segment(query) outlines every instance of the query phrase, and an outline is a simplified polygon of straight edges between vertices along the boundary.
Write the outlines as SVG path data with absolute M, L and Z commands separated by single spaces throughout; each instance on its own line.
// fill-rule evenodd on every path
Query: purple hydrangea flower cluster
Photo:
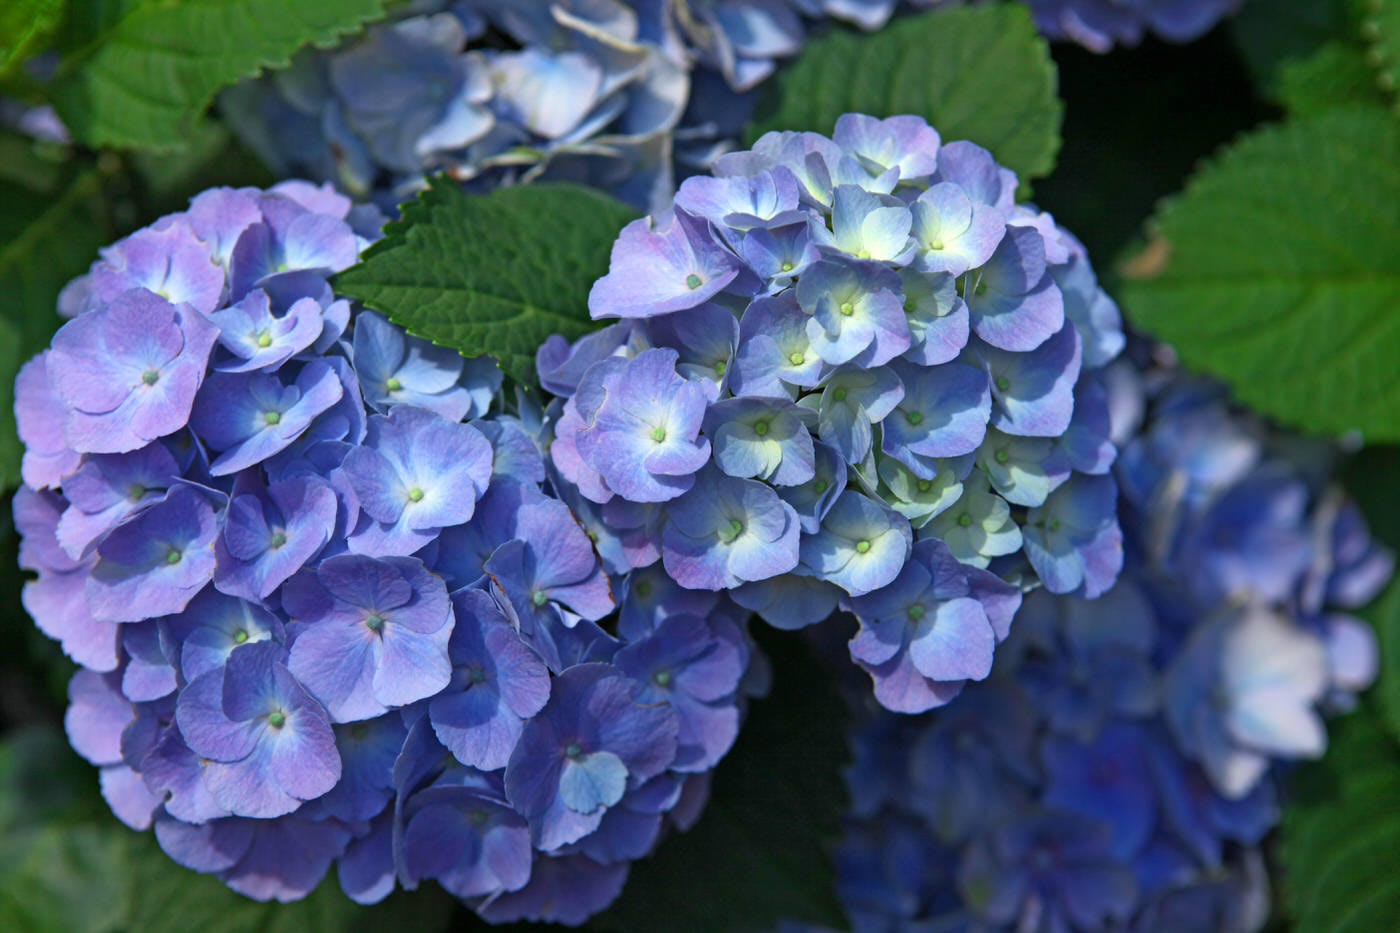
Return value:
M 1373 630 L 1347 612 L 1372 598 L 1390 577 L 1394 559 L 1372 541 L 1355 505 L 1324 484 L 1324 461 L 1300 454 L 1227 405 L 1219 388 L 1154 371 L 1142 381 L 1129 369 L 1115 373 L 1115 427 L 1127 436 L 1118 467 L 1130 544 L 1123 580 L 1095 601 L 1037 592 L 1030 595 L 991 676 L 947 709 L 919 718 L 896 717 L 860 702 L 849 781 L 854 803 L 837 861 L 842 896 L 856 931 L 949 930 L 1174 933 L 1188 929 L 1252 933 L 1263 926 L 1272 905 L 1259 844 L 1281 816 L 1275 777 L 1290 761 L 1321 756 L 1326 742 L 1325 713 L 1346 709 L 1376 675 L 1377 653 Z
M 1037 27 L 1050 39 L 1072 41 L 1096 52 L 1107 52 L 1117 45 L 1137 45 L 1148 32 L 1172 42 L 1188 42 L 1203 35 L 1223 19 L 1238 11 L 1245 0 L 1028 0 Z
M 921 117 L 873 118 L 849 113 L 838 121 L 833 140 L 814 133 L 772 133 L 682 184 L 671 210 L 627 225 L 614 245 L 609 273 L 594 284 L 589 301 L 592 317 L 622 319 L 571 344 L 554 336 L 538 352 L 541 385 L 560 398 L 551 408 L 551 459 L 581 512 L 594 514 L 599 538 L 614 541 L 635 569 L 658 562 L 681 588 L 725 592 L 775 626 L 792 629 L 823 620 L 841 605 L 862 621 L 849 651 L 875 682 L 876 697 L 890 709 L 916 713 L 948 702 L 968 680 L 983 679 L 1019 605 L 1021 584 L 1093 597 L 1112 586 L 1122 561 L 1108 404 L 1099 373 L 1125 342 L 1117 308 L 1098 285 L 1083 247 L 1048 215 L 1015 201 L 1017 178 L 972 142 L 945 143 Z
M 66 726 L 75 750 L 100 768 L 102 792 L 118 817 L 136 829 L 151 828 L 170 857 L 258 900 L 302 898 L 337 861 L 341 888 L 362 903 L 432 878 L 492 921 L 529 917 L 578 924 L 618 895 L 632 861 L 648 853 L 667 826 L 689 827 L 704 804 L 709 772 L 735 741 L 743 707 L 739 686 L 752 654 L 741 611 L 715 594 L 675 599 L 626 562 L 600 561 L 587 533 L 550 487 L 528 407 L 511 417 L 496 406 L 502 376 L 490 358 L 463 359 L 335 296 L 328 277 L 356 262 L 379 218 L 326 187 L 291 181 L 267 190 L 221 188 L 114 244 L 60 299 L 70 318 L 16 379 L 16 417 L 26 449 L 14 509 L 28 581 L 22 599 L 38 626 L 82 666 L 71 681 Z

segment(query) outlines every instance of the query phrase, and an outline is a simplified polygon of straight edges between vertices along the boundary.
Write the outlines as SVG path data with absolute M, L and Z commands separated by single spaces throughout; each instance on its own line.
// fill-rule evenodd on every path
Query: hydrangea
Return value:
M 594 284 L 588 303 L 594 319 L 618 321 L 573 343 L 550 337 L 536 356 L 541 384 L 559 398 L 547 409 L 551 462 L 571 500 L 593 513 L 594 535 L 628 545 L 618 559 L 631 570 L 659 563 L 680 588 L 724 592 L 777 627 L 794 628 L 820 621 L 840 605 L 861 622 L 850 654 L 872 676 L 877 696 L 890 708 L 916 713 L 950 701 L 967 681 L 986 678 L 995 645 L 1006 637 L 1022 591 L 1039 583 L 1056 593 L 1095 597 L 1112 587 L 1122 559 L 1109 413 L 1100 373 L 1125 343 L 1116 307 L 1098 286 L 1082 246 L 1047 215 L 1014 200 L 1017 178 L 972 142 L 944 143 L 918 116 L 840 118 L 832 139 L 811 133 L 773 133 L 715 162 L 714 175 L 688 178 L 665 213 L 628 224 L 613 245 L 609 273 Z
M 946 709 L 918 717 L 893 717 L 855 692 L 854 761 L 846 772 L 853 802 L 836 860 L 839 890 L 856 933 L 906 929 L 1166 933 L 1186 930 L 1252 932 L 1263 928 L 1272 903 L 1261 842 L 1280 820 L 1278 776 L 1291 762 L 1323 753 L 1326 714 L 1346 709 L 1375 676 L 1377 652 L 1372 629 L 1348 613 L 1382 589 L 1394 565 L 1390 554 L 1372 542 L 1355 506 L 1325 484 L 1325 457 L 1276 444 L 1259 423 L 1229 407 L 1220 388 L 1153 368 L 1143 375 L 1123 366 L 1112 380 L 1128 549 L 1123 579 L 1097 601 L 1053 594 L 1048 588 L 1030 594 L 990 676 Z
M 752 109 L 756 88 L 801 48 L 809 33 L 835 20 L 875 31 L 898 11 L 957 5 L 961 0 L 570 0 L 554 3 L 507 0 L 423 0 L 334 50 L 305 50 L 287 67 L 224 92 L 220 108 L 235 132 L 283 177 L 295 175 L 330 181 L 356 196 L 373 198 L 386 209 L 422 187 L 424 176 L 443 171 L 474 189 L 543 178 L 579 181 L 603 188 L 643 209 L 662 211 L 675 193 L 676 183 L 732 147 Z M 1031 0 L 1036 22 L 1046 35 L 1105 51 L 1115 44 L 1136 44 L 1147 30 L 1174 41 L 1193 39 L 1239 6 L 1239 0 Z M 920 231 L 947 241 L 946 254 L 931 262 L 955 269 L 986 245 L 986 218 L 946 188 L 929 199 L 932 210 L 919 215 Z M 912 161 L 901 168 L 906 176 L 920 172 Z M 768 252 L 777 244 L 754 243 L 753 249 Z
M 68 319 L 46 350 L 24 365 L 15 385 L 25 484 L 13 500 L 23 567 L 37 575 L 22 590 L 26 609 L 81 667 L 71 681 L 66 726 L 74 748 L 100 769 L 101 790 L 117 816 L 137 830 L 152 827 L 169 856 L 258 900 L 305 896 L 334 864 L 344 892 L 365 904 L 433 878 L 492 921 L 532 918 L 578 924 L 617 897 L 632 861 L 647 855 L 670 826 L 690 826 L 703 802 L 710 772 L 734 742 L 744 710 L 740 684 L 752 656 L 743 612 L 725 598 L 670 594 L 585 531 L 597 517 L 546 471 L 530 408 L 504 414 L 494 360 L 465 360 L 335 296 L 328 277 L 355 262 L 383 218 L 325 187 L 290 181 L 269 189 L 216 189 L 114 245 L 62 295 Z M 708 399 L 692 384 L 675 407 L 676 455 L 652 465 L 666 478 L 683 474 L 685 417 L 697 432 Z M 756 480 L 759 488 L 784 529 L 792 509 Z M 609 522 L 648 521 L 618 512 Z
M 1187 42 L 1202 36 L 1224 18 L 1234 14 L 1244 0 L 1135 0 L 1126 4 L 1115 0 L 1028 0 L 1038 28 L 1049 38 L 1073 41 L 1095 52 L 1107 52 L 1115 45 L 1136 45 L 1148 31 L 1172 42 Z

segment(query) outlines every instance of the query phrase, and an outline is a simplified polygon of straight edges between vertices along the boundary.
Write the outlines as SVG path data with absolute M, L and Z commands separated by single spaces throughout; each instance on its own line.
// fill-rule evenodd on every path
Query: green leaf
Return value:
M 68 183 L 50 197 L 40 196 L 23 186 L 0 182 L 0 489 L 18 484 L 20 452 L 13 414 L 13 381 L 20 365 L 46 345 L 54 330 L 62 323 L 56 312 L 56 297 L 70 278 L 82 274 L 97 257 L 97 249 L 111 241 L 114 233 L 103 191 L 106 176 L 101 169 L 89 169 L 70 176 Z
M 1378 108 L 1359 108 L 1292 121 L 1249 134 L 1197 173 L 1181 195 L 1165 203 L 1156 216 L 1149 252 L 1136 260 L 1120 297 L 1131 322 L 1174 344 L 1187 366 L 1204 369 L 1228 381 L 1242 401 L 1273 417 L 1309 430 L 1336 433 L 1359 428 L 1370 441 L 1400 439 L 1400 232 L 1393 206 L 1400 203 L 1400 126 Z
M 1368 14 L 1363 22 L 1363 35 L 1371 41 L 1369 60 L 1377 69 L 1382 87 L 1393 94 L 1400 85 L 1400 0 L 1366 0 Z
M 464 194 L 453 181 L 437 177 L 417 199 L 404 205 L 402 220 L 385 225 L 386 236 L 365 252 L 362 262 L 335 277 L 335 290 L 387 315 L 411 332 L 470 356 L 496 355 L 503 369 L 524 384 L 534 384 L 534 352 L 545 338 L 557 332 L 571 341 L 594 328 L 586 307 L 590 285 L 607 272 L 611 247 L 621 227 L 636 215 L 630 207 L 591 189 L 571 184 L 524 185 L 494 190 L 485 196 Z
M 63 16 L 65 0 L 6 0 L 5 4 L 0 4 L 0 76 L 4 76 L 39 49 L 40 44 L 57 28 Z
M 1294 922 L 1294 933 L 1364 933 L 1400 929 L 1400 874 L 1395 873 L 1395 853 L 1400 850 L 1400 748 L 1385 734 L 1373 713 L 1365 707 L 1330 724 L 1330 746 L 1324 759 L 1299 769 L 1291 783 L 1292 796 L 1283 818 L 1279 857 L 1285 872 L 1282 884 L 1286 909 Z
M 839 836 L 847 796 L 841 772 L 849 755 L 845 732 L 846 708 L 830 674 L 794 634 L 761 627 L 754 632 L 771 661 L 774 681 L 770 695 L 753 702 L 736 744 L 716 770 L 710 799 L 695 828 L 666 840 L 654 855 L 635 864 L 620 900 L 592 923 L 594 927 L 622 933 L 649 933 L 656 930 L 772 931 L 781 917 L 844 929 L 843 913 L 836 898 L 830 850 Z
M 51 100 L 75 138 L 91 146 L 134 147 L 168 150 L 180 148 L 220 88 L 257 73 L 260 68 L 286 66 L 295 50 L 309 43 L 325 46 L 383 14 L 386 0 L 184 0 L 178 3 L 141 0 L 112 4 L 87 1 L 97 9 L 89 15 L 102 25 L 64 61 L 50 88 Z M 67 41 L 78 42 L 87 36 L 74 36 Z
M 1348 40 L 1331 40 L 1305 58 L 1281 62 L 1277 82 L 1277 98 L 1293 115 L 1304 116 L 1320 113 L 1333 108 L 1369 104 L 1382 106 L 1387 103 L 1360 43 Z
M 994 5 L 937 10 L 899 18 L 872 34 L 837 27 L 809 40 L 799 55 L 770 80 L 746 135 L 749 143 L 769 130 L 806 130 L 830 134 L 839 115 L 858 111 L 880 117 L 910 113 L 925 116 L 946 141 L 967 139 L 982 145 L 1025 180 L 1048 175 L 1059 147 L 1063 107 L 1057 96 L 1057 76 L 1046 42 L 1038 35 L 1023 5 Z
M 1229 28 L 1244 59 L 1265 92 L 1272 96 L 1277 94 L 1280 67 L 1286 62 L 1307 58 L 1329 41 L 1356 37 L 1352 12 L 1353 0 L 1252 0 L 1230 21 Z

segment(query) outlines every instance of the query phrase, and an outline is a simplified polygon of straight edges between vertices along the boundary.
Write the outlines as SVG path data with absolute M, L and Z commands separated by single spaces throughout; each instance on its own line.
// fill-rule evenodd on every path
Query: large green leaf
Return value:
M 945 140 L 969 139 L 991 150 L 1000 162 L 1027 179 L 1044 176 L 1053 169 L 1063 109 L 1057 97 L 1057 77 L 1046 43 L 1037 33 L 1025 8 L 1019 5 L 940 9 L 899 18 L 872 34 L 836 27 L 808 41 L 799 56 L 781 69 L 769 83 L 747 134 L 750 141 L 769 130 L 806 130 L 830 133 L 841 113 L 860 112 L 881 116 L 911 113 L 926 117 Z
M 1304 429 L 1337 433 L 1358 428 L 1371 440 L 1400 439 L 1400 227 L 1400 126 L 1379 108 L 1357 108 L 1292 121 L 1248 135 L 1196 174 L 1182 195 L 1164 204 L 1155 220 L 1150 257 L 1133 264 L 1135 280 L 1125 284 L 1121 298 L 1131 322 L 1174 344 L 1187 365 L 1205 369 L 1229 381 L 1242 402 Z
M 1395 854 L 1400 850 L 1400 748 L 1381 728 L 1373 714 L 1365 707 L 1331 724 L 1330 746 L 1324 759 L 1301 768 L 1291 783 L 1292 798 L 1284 816 L 1279 854 L 1284 871 L 1282 882 L 1285 905 L 1294 922 L 1294 933 L 1373 933 L 1400 929 L 1400 873 L 1396 872 Z
M 97 250 L 114 238 L 103 189 L 106 176 L 101 169 L 80 170 L 52 193 L 36 193 L 26 186 L 0 181 L 0 488 L 9 488 L 18 482 L 20 451 L 13 415 L 13 382 L 18 368 L 28 357 L 44 347 L 61 321 L 56 312 L 56 298 L 64 283 L 83 272 L 96 257 Z
M 52 101 L 75 138 L 92 146 L 179 149 L 219 89 L 266 67 L 285 66 L 297 49 L 309 43 L 325 45 L 383 14 L 387 0 L 186 0 L 176 3 L 153 0 L 126 0 L 116 3 L 88 0 L 78 26 L 70 27 L 68 41 L 81 44 L 63 59 L 59 74 L 49 87 Z
M 525 185 L 498 189 L 486 195 L 468 195 L 450 180 L 438 178 L 414 201 L 404 204 L 402 220 L 386 225 L 386 236 L 367 251 L 361 263 L 335 277 L 336 290 L 380 311 L 412 332 L 471 356 L 492 353 L 505 371 L 524 383 L 534 383 L 534 353 L 542 341 L 556 332 L 572 340 L 593 328 L 586 305 L 592 283 L 607 272 L 611 246 L 622 226 L 636 215 L 630 207 L 589 188 L 571 184 Z
M 839 835 L 846 794 L 841 772 L 849 753 L 844 729 L 846 708 L 832 677 L 795 636 L 763 627 L 755 632 L 772 661 L 773 687 L 768 697 L 754 701 L 734 748 L 717 768 L 709 801 L 696 827 L 665 842 L 654 855 L 635 864 L 620 901 L 593 922 L 594 927 L 620 933 L 648 933 L 660 929 L 741 933 L 773 930 L 781 917 L 844 929 L 843 913 L 836 898 L 830 851 Z

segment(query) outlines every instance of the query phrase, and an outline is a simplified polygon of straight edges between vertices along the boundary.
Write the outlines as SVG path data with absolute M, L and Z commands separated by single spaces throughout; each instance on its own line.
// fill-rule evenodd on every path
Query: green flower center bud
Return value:
M 483 669 L 474 665 L 468 671 L 468 680 L 473 684 L 480 684 L 486 681 L 486 675 Z
M 636 584 L 635 591 L 639 596 L 646 597 L 651 593 L 652 586 L 648 581 L 643 581 Z
M 1005 377 L 998 377 L 993 381 L 998 390 L 1004 392 L 1008 390 L 1011 382 Z
M 585 532 L 591 542 L 596 544 L 598 540 L 598 534 L 595 530 L 589 529 Z
M 1057 518 L 1051 518 L 1047 524 L 1048 529 L 1052 532 L 1058 531 L 1062 522 Z
M 658 686 L 665 687 L 671 682 L 671 673 L 667 670 L 659 670 L 654 673 L 653 680 Z
M 271 336 L 265 331 L 257 335 L 256 343 L 259 348 L 266 348 L 270 346 L 272 342 Z
M 972 518 L 968 513 L 964 513 L 958 517 L 957 521 L 960 526 L 965 528 L 970 526 L 972 523 Z
M 141 484 L 133 484 L 128 488 L 127 498 L 133 502 L 139 501 L 146 494 L 146 490 Z
M 911 425 L 918 425 L 922 420 L 922 413 L 917 411 L 910 411 L 905 413 L 906 419 Z
M 790 272 L 793 268 L 793 264 L 789 261 L 784 261 L 781 265 L 781 271 L 786 272 Z
M 287 540 L 287 535 L 282 531 L 276 531 L 271 535 L 270 542 L 271 549 L 278 549 L 286 544 Z
M 980 280 L 975 287 L 974 294 L 981 295 L 985 293 L 988 287 L 986 283 Z
M 420 502 L 424 497 L 424 492 L 420 487 L 414 486 L 409 489 L 407 493 L 408 499 L 412 502 Z
M 798 351 L 793 351 L 788 357 L 791 364 L 795 366 L 803 364 L 806 358 L 805 353 Z
M 731 519 L 726 530 L 720 532 L 724 543 L 730 543 L 743 533 L 744 529 L 743 523 L 736 519 Z
M 270 426 L 278 424 L 280 421 L 280 413 L 276 411 L 269 411 L 264 413 L 264 419 L 266 424 Z
M 286 717 L 284 713 L 280 711 L 273 711 L 268 715 L 267 720 L 269 725 L 274 728 L 280 728 L 285 725 Z
M 667 435 L 666 431 L 664 427 L 658 426 L 652 430 L 651 435 L 654 441 L 658 443 L 663 442 Z
M 718 376 L 723 376 L 727 368 L 727 362 L 722 360 L 715 364 L 714 370 Z
M 565 756 L 571 759 L 577 759 L 582 753 L 581 744 L 575 741 L 567 744 L 564 750 Z
M 856 542 L 855 549 L 859 554 L 864 554 L 870 551 L 871 547 L 870 541 L 863 539 Z
M 852 302 L 846 301 L 839 306 L 840 313 L 845 316 L 851 316 L 855 310 Z
M 916 309 L 916 302 L 911 298 L 907 298 L 903 306 L 905 313 L 913 313 Z
M 160 373 L 155 369 L 143 371 L 141 378 L 143 383 L 149 387 L 157 383 L 160 377 Z
M 235 644 L 243 644 L 248 640 L 249 636 L 246 630 L 240 629 L 234 632 L 233 637 Z
M 837 402 L 841 402 L 845 400 L 847 396 L 847 391 L 845 387 L 836 387 L 832 393 L 833 400 Z
M 357 740 L 362 740 L 368 735 L 369 731 L 368 727 L 365 723 L 361 722 L 352 725 L 349 730 L 351 737 Z
M 867 248 L 860 248 L 856 254 L 858 258 L 866 259 L 870 258 L 870 254 Z
M 365 626 L 372 631 L 377 632 L 381 630 L 385 622 L 384 618 L 378 614 L 372 613 L 365 618 L 364 622 Z
M 943 250 L 945 246 L 944 242 L 940 239 L 935 239 L 928 244 L 928 248 L 932 250 Z
M 686 276 L 685 283 L 689 289 L 693 290 L 698 288 L 703 284 L 703 280 L 696 274 L 692 273 Z
M 1004 450 L 999 450 L 995 453 L 994 458 L 996 462 L 1003 465 L 1009 462 L 1010 456 L 1008 452 Z
M 471 822 L 477 826 L 481 826 L 485 824 L 489 817 L 488 813 L 483 809 L 478 808 L 474 808 L 468 811 L 468 816 Z
M 821 494 L 828 488 L 828 483 L 824 480 L 818 479 L 813 483 L 813 488 L 816 493 Z
M 533 606 L 538 607 L 542 606 L 547 602 L 548 596 L 542 591 L 536 590 L 531 593 L 530 599 Z
M 920 492 L 928 492 L 932 486 L 932 482 L 927 479 L 919 479 L 916 483 L 917 487 Z
M 400 380 L 395 377 L 390 377 L 385 382 L 385 389 L 390 392 L 398 391 L 402 388 L 402 384 Z
M 171 547 L 166 553 L 165 560 L 167 564 L 172 565 L 179 563 L 182 558 L 182 553 L 179 549 Z
M 766 436 L 769 430 L 769 426 L 768 422 L 762 420 L 754 423 L 753 428 L 754 431 L 759 437 Z
M 908 608 L 908 616 L 911 621 L 919 621 L 926 613 L 925 607 L 921 604 L 914 604 Z

